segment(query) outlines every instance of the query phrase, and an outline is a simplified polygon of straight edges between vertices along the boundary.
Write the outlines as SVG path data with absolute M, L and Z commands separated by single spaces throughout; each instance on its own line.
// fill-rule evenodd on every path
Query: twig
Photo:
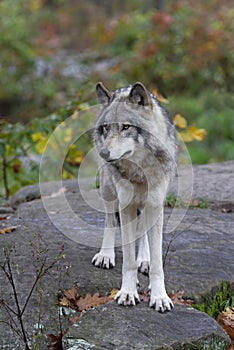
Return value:
M 29 301 L 34 290 L 38 282 L 38 281 L 43 275 L 42 271 L 44 266 L 44 262 L 40 269 L 39 273 L 38 273 L 34 282 L 31 288 L 24 305 L 21 312 L 21 316 L 23 316 L 24 313 Z
M 2 156 L 3 163 L 2 161 L 3 175 L 3 180 L 5 191 L 5 198 L 8 199 L 9 197 L 10 192 L 8 184 L 7 171 L 8 164 L 7 163 L 6 156 L 4 153 Z
M 29 346 L 28 345 L 28 339 L 24 325 L 22 317 L 22 313 L 19 302 L 18 295 L 16 288 L 15 283 L 13 276 L 13 272 L 12 272 L 10 259 L 9 254 L 8 256 L 5 250 L 6 267 L 7 265 L 8 271 L 7 273 L 6 269 L 4 265 L 4 270 L 12 288 L 15 302 L 17 310 L 17 316 L 19 321 L 22 334 L 22 336 L 25 346 L 25 350 L 30 350 Z

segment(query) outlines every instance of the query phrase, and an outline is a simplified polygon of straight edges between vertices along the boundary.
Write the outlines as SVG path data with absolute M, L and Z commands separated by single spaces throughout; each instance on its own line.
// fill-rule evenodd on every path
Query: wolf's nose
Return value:
M 107 148 L 103 148 L 102 150 L 101 148 L 99 155 L 100 153 L 100 155 L 103 159 L 108 160 L 109 156 L 110 156 L 110 152 Z

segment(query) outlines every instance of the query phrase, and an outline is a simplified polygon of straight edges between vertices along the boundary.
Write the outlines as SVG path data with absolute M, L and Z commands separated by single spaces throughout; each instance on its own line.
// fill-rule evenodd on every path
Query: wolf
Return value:
M 96 92 L 99 102 L 99 109 L 93 133 L 94 143 L 99 160 L 100 195 L 104 202 L 106 215 L 103 240 L 100 252 L 93 257 L 92 262 L 96 267 L 109 269 L 115 266 L 115 235 L 119 230 L 121 234 L 123 255 L 122 276 L 122 285 L 114 299 L 121 305 L 134 305 L 139 302 L 139 296 L 137 288 L 138 283 L 137 272 L 141 272 L 149 275 L 149 285 L 150 297 L 149 306 L 160 312 L 170 311 L 173 307 L 173 303 L 167 294 L 165 288 L 162 255 L 163 207 L 169 183 L 175 172 L 177 156 L 177 147 L 176 132 L 166 110 L 162 107 L 157 99 L 140 81 L 125 88 L 120 88 L 113 92 L 107 88 L 100 81 L 96 86 Z M 136 256 L 137 245 L 139 250 Z

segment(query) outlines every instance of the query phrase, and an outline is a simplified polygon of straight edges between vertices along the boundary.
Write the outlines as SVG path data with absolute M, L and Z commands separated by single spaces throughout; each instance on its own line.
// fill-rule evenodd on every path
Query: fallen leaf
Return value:
M 184 291 L 180 291 L 176 293 L 173 291 L 168 294 L 169 296 L 172 300 L 174 304 L 181 305 L 191 305 L 193 304 L 193 300 L 189 299 L 183 299 Z
M 92 296 L 89 292 L 85 297 L 86 298 L 80 297 L 77 302 L 78 311 L 80 311 L 80 312 L 89 310 L 89 309 L 100 305 L 105 304 L 111 300 L 108 296 L 101 297 L 99 294 L 100 293 L 96 293 Z
M 118 290 L 116 289 L 114 289 L 110 292 L 109 297 L 111 300 L 114 300 L 115 297 L 118 292 Z
M 148 291 L 147 292 L 142 290 L 140 290 L 139 293 L 139 297 L 141 302 L 149 302 L 150 298 L 150 295 Z
M 77 302 L 79 299 L 81 297 L 76 288 L 72 288 L 70 289 L 65 291 L 64 294 L 64 295 L 59 301 L 60 306 L 68 307 L 73 309 L 77 309 Z
M 19 226 L 11 226 L 13 227 L 8 227 L 1 229 L 0 230 L 0 234 L 3 234 L 10 233 L 14 231 L 15 231 L 15 229 Z
M 64 332 L 60 332 L 58 335 L 48 334 L 47 337 L 51 339 L 51 344 L 48 346 L 50 350 L 63 350 L 63 346 L 62 341 L 63 336 L 65 335 L 67 331 L 66 330 Z
M 222 314 L 226 317 L 227 317 L 233 321 L 234 321 L 234 308 L 230 307 L 227 307 L 225 311 L 222 312 Z
M 234 309 L 227 306 L 226 311 L 220 312 L 217 318 L 217 321 L 221 326 L 225 330 L 232 340 L 233 342 L 234 340 Z
M 6 220 L 7 218 L 7 216 L 5 214 L 4 216 L 0 216 L 0 222 L 2 220 Z
M 109 296 L 105 296 L 103 297 L 98 294 L 100 293 L 94 293 L 96 294 L 92 295 L 89 293 L 83 298 L 79 293 L 77 289 L 75 288 L 71 288 L 73 289 L 65 290 L 64 295 L 59 301 L 60 306 L 69 307 L 76 310 L 80 312 L 85 311 L 89 309 L 100 305 L 105 304 L 110 301 L 114 298 Z

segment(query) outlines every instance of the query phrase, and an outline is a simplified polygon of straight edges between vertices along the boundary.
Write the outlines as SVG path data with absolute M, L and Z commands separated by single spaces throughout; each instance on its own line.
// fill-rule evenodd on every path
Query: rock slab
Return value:
M 32 241 L 35 245 L 35 234 L 40 234 L 48 250 L 48 260 L 57 255 L 61 246 L 64 246 L 65 258 L 60 262 L 59 271 L 55 269 L 45 277 L 43 284 L 43 308 L 42 312 L 43 328 L 43 335 L 40 345 L 40 350 L 47 350 L 46 333 L 59 334 L 59 324 L 56 320 L 55 296 L 57 291 L 71 288 L 75 285 L 81 294 L 100 292 L 101 296 L 116 288 L 120 288 L 121 278 L 122 257 L 121 246 L 116 246 L 116 267 L 112 270 L 100 270 L 91 265 L 91 260 L 101 243 L 104 215 L 87 206 L 80 196 L 76 181 L 69 181 L 62 184 L 66 189 L 66 199 L 74 213 L 83 219 L 75 226 L 72 218 L 66 212 L 57 193 L 59 189 L 56 183 L 45 184 L 52 210 L 46 212 L 37 185 L 21 189 L 12 199 L 12 205 L 17 209 L 13 214 L 10 210 L 6 220 L 1 220 L 2 227 L 14 226 L 18 227 L 12 234 L 0 235 L 0 248 L 15 246 L 14 260 L 16 285 L 19 298 L 23 303 L 34 280 L 36 266 L 32 262 Z M 71 350 L 136 349 L 140 350 L 169 349 L 218 350 L 227 349 L 230 340 L 226 333 L 207 315 L 190 308 L 176 306 L 171 313 L 159 314 L 143 303 L 133 307 L 122 308 L 113 302 L 96 308 L 85 313 L 76 326 L 70 328 L 66 338 L 64 348 Z M 179 207 L 174 213 L 176 218 L 182 214 L 184 218 L 173 232 L 165 232 L 164 239 L 165 277 L 168 292 L 184 290 L 187 296 L 197 298 L 223 281 L 234 282 L 234 232 L 233 228 L 234 214 L 232 210 L 223 212 L 221 210 L 205 209 L 184 210 Z M 218 207 L 224 203 L 234 205 L 233 162 L 194 167 L 195 180 L 193 198 L 208 200 Z M 0 350 L 23 349 L 22 345 L 3 323 L 0 323 Z M 25 321 L 28 332 L 32 333 L 37 319 L 38 297 L 36 292 L 30 301 L 29 306 L 25 314 Z M 11 290 L 0 270 L 0 297 L 11 298 Z M 143 290 L 148 287 L 148 279 L 140 274 L 139 278 Z M 165 220 L 171 215 L 171 209 L 166 208 Z M 0 249 L 0 261 L 4 260 L 3 249 Z M 0 320 L 5 318 L 0 307 Z M 63 234 L 58 230 L 63 227 Z
M 201 349 L 226 350 L 229 343 L 229 339 L 218 324 L 204 313 L 199 312 L 195 309 L 182 306 L 176 306 L 172 313 L 161 314 L 156 312 L 143 303 L 140 304 L 135 307 L 120 307 L 113 302 L 89 311 L 81 318 L 76 327 L 72 327 L 67 335 L 68 343 L 72 344 L 71 340 L 75 338 L 78 346 L 80 340 L 85 340 L 90 349 L 97 350 L 105 349 L 112 350 L 116 349 L 121 350 L 129 350 L 133 349 L 140 350 L 170 350 Z

